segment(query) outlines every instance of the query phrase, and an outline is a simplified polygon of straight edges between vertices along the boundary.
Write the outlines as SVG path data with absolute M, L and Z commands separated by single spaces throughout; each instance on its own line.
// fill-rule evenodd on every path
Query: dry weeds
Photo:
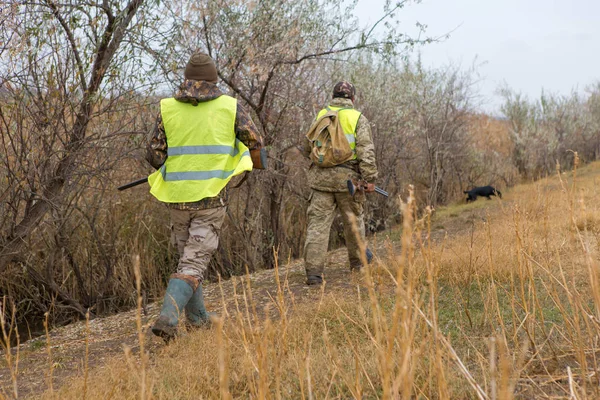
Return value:
M 531 398 L 599 398 L 598 351 L 600 328 L 600 294 L 599 285 L 597 180 L 600 175 L 600 164 L 587 166 L 582 173 L 560 174 L 533 184 L 516 187 L 501 200 L 493 200 L 467 221 L 466 229 L 443 240 L 434 240 L 439 233 L 431 225 L 451 223 L 454 213 L 432 222 L 428 212 L 417 219 L 413 197 L 400 205 L 404 216 L 400 252 L 391 240 L 384 243 L 376 263 L 351 280 L 355 284 L 304 291 L 301 300 L 291 288 L 289 270 L 276 271 L 270 302 L 255 301 L 251 277 L 235 279 L 231 290 L 222 290 L 223 311 L 213 330 L 192 332 L 149 357 L 143 346 L 146 339 L 139 311 L 137 319 L 141 352 L 113 359 L 103 368 L 85 372 L 85 376 L 44 394 L 43 398 L 107 398 L 131 399 L 264 398 L 383 398 L 469 398 L 492 399 Z M 2 392 L 12 398 L 10 387 Z

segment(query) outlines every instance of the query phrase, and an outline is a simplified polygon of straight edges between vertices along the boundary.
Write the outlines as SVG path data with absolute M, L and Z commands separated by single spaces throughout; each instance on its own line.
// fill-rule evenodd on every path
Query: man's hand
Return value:
M 390 195 L 386 191 L 378 187 L 373 183 L 369 183 L 363 180 L 356 181 L 348 180 L 347 185 L 349 193 L 353 196 L 358 191 L 363 191 L 366 193 L 375 192 L 387 197 Z

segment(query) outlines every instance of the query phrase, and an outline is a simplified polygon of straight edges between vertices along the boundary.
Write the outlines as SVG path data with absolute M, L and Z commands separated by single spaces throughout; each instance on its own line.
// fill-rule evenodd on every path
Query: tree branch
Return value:
M 3 240 L 5 245 L 0 252 L 0 274 L 5 268 L 19 253 L 21 248 L 25 244 L 25 239 L 38 225 L 51 206 L 58 201 L 63 190 L 64 185 L 69 175 L 72 171 L 77 153 L 83 146 L 86 132 L 89 123 L 92 110 L 92 100 L 97 93 L 112 59 L 122 41 L 128 25 L 144 0 L 132 0 L 125 9 L 122 15 L 109 21 L 106 27 L 93 64 L 90 80 L 82 99 L 65 147 L 64 155 L 60 159 L 53 173 L 43 186 L 41 199 L 31 207 L 28 214 L 24 215 L 22 219 L 15 228 L 13 233 Z
M 79 74 L 79 78 L 82 89 L 84 92 L 87 91 L 87 87 L 85 79 L 85 74 L 82 61 L 77 47 L 73 33 L 64 19 L 60 14 L 56 4 L 50 0 L 47 0 L 47 5 L 52 11 L 52 13 L 62 27 L 66 35 L 74 55 Z

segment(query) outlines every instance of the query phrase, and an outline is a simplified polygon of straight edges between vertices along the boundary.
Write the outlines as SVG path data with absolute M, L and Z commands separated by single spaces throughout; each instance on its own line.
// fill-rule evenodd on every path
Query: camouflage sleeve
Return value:
M 237 138 L 247 146 L 250 150 L 262 147 L 262 139 L 256 126 L 252 120 L 249 113 L 238 103 L 237 108 L 235 126 L 235 133 Z
M 159 110 L 154 129 L 150 134 L 146 145 L 146 159 L 155 169 L 159 169 L 164 163 L 167 157 L 167 149 L 168 147 L 163 123 L 161 114 Z
M 367 119 L 364 115 L 361 115 L 358 121 L 356 131 L 356 150 L 359 167 L 362 178 L 371 183 L 375 181 L 378 175 L 375 156 L 375 150 L 369 121 Z
M 303 136 L 302 141 L 303 142 L 302 153 L 306 158 L 310 158 L 310 155 L 312 150 L 312 146 L 310 142 L 306 136 Z
M 307 134 L 311 131 L 314 125 L 318 119 L 318 115 L 316 115 L 314 119 L 311 123 L 309 130 L 305 133 L 303 134 L 302 141 L 302 147 L 301 149 L 303 156 L 310 159 L 310 157 L 312 150 L 312 145 L 311 141 L 307 138 Z

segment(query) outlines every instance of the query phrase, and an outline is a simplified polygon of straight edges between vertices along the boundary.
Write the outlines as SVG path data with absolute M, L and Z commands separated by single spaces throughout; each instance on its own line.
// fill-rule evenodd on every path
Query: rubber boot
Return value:
M 168 285 L 163 304 L 159 317 L 151 329 L 154 335 L 162 337 L 167 343 L 175 337 L 177 333 L 177 326 L 179 321 L 179 317 L 193 294 L 193 289 L 188 283 L 181 279 L 171 278 Z
M 207 312 L 204 302 L 202 285 L 199 285 L 193 294 L 186 306 L 185 305 L 185 310 L 188 324 L 193 328 L 207 328 L 211 326 L 210 316 L 216 316 L 216 314 Z

